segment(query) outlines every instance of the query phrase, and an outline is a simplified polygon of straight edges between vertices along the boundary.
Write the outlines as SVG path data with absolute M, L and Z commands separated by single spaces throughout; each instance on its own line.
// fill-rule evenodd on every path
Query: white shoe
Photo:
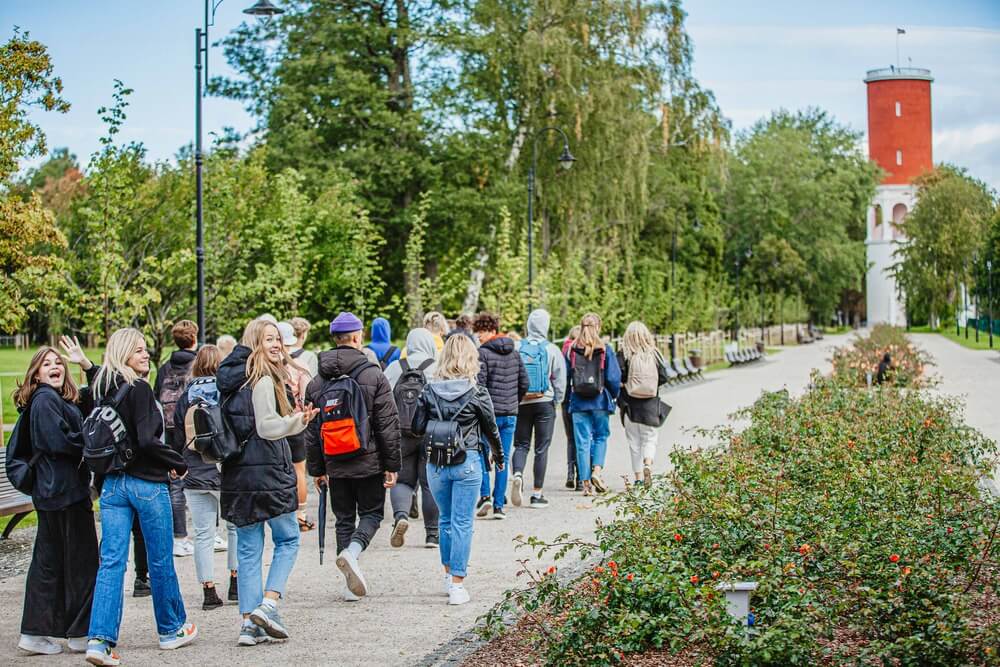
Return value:
M 347 587 L 356 595 L 362 597 L 367 594 L 367 585 L 356 558 L 346 549 L 339 553 L 336 560 L 336 565 L 344 575 L 347 582 Z
M 18 648 L 31 654 L 50 655 L 58 654 L 62 652 L 62 648 L 61 644 L 54 642 L 49 638 L 44 636 L 35 636 L 22 634 L 18 644 Z
M 173 557 L 184 557 L 193 555 L 194 551 L 194 547 L 190 540 L 175 538 L 173 544 Z
M 345 602 L 357 602 L 361 600 L 361 598 L 353 593 L 350 589 L 345 587 L 343 594 L 343 598 Z
M 443 591 L 444 595 L 450 595 L 451 588 L 452 584 L 452 575 L 449 573 L 445 573 L 444 578 L 444 584 Z
M 214 552 L 223 552 L 227 551 L 228 547 L 227 542 L 220 537 L 222 536 L 216 535 L 214 539 Z
M 470 602 L 470 596 L 463 584 L 451 584 L 449 591 L 449 605 L 461 605 Z
M 88 637 L 82 637 L 68 638 L 67 645 L 70 650 L 75 653 L 82 653 L 86 652 L 88 643 Z
M 523 477 L 521 473 L 518 473 L 514 475 L 512 486 L 511 498 L 513 506 L 521 506 L 522 502 L 523 482 Z

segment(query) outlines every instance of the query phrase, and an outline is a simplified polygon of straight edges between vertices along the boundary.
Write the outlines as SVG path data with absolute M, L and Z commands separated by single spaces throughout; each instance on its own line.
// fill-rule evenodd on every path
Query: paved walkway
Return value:
M 235 605 L 203 613 L 192 558 L 175 559 L 190 619 L 199 625 L 201 636 L 194 645 L 175 652 L 158 652 L 150 600 L 126 597 L 120 647 L 127 665 L 204 664 L 389 665 L 414 664 L 468 628 L 502 596 L 503 591 L 518 584 L 516 559 L 530 556 L 526 551 L 515 551 L 511 540 L 518 535 L 534 535 L 548 540 L 568 530 L 584 538 L 593 533 L 594 518 L 611 516 L 607 508 L 595 508 L 582 497 L 563 488 L 566 455 L 565 438 L 558 427 L 550 456 L 546 495 L 552 503 L 546 510 L 510 508 L 507 521 L 477 520 L 468 587 L 473 601 L 461 607 L 449 607 L 440 592 L 438 552 L 423 548 L 420 522 L 409 529 L 415 543 L 395 551 L 388 544 L 390 522 L 386 521 L 361 561 L 373 593 L 359 604 L 340 601 L 343 580 L 333 562 L 332 548 L 328 548 L 326 564 L 320 569 L 315 531 L 305 536 L 281 612 L 293 635 L 289 642 L 253 648 L 237 648 L 238 617 Z M 703 383 L 667 392 L 664 397 L 675 409 L 659 440 L 663 449 L 669 443 L 694 444 L 699 440 L 689 429 L 723 424 L 730 413 L 754 400 L 764 390 L 787 388 L 794 393 L 803 391 L 811 368 L 827 369 L 833 346 L 844 344 L 849 336 L 831 336 L 813 345 L 788 348 L 756 364 L 713 374 Z M 988 405 L 986 387 L 992 385 L 992 397 L 999 395 L 1000 367 L 985 363 L 984 357 L 940 339 L 925 343 L 922 337 L 919 342 L 939 359 L 939 368 L 947 370 L 944 391 L 961 392 L 983 386 L 982 394 L 971 397 L 969 421 L 997 437 L 1000 423 L 995 406 Z M 0 663 L 14 662 L 24 579 L 17 575 L 0 581 L 0 603 L 9 612 L 0 618 Z M 606 479 L 620 489 L 630 464 L 621 423 L 613 421 Z M 66 655 L 31 660 L 46 665 L 82 664 L 80 657 Z M 219 581 L 225 578 L 225 554 L 216 554 Z M 668 458 L 660 451 L 655 469 L 664 471 Z M 126 591 L 131 592 L 131 571 L 127 576 Z

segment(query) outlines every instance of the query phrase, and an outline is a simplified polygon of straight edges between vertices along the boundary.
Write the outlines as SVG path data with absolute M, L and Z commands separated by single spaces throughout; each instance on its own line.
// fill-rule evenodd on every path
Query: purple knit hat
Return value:
M 349 312 L 342 311 L 330 323 L 330 334 L 343 334 L 363 330 L 363 322 L 353 314 Z

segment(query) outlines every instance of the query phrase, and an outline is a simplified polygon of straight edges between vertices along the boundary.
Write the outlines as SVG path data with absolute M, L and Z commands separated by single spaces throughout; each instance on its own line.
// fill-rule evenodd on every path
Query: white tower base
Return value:
M 896 282 L 889 268 L 898 261 L 894 256 L 894 252 L 905 239 L 893 223 L 899 223 L 913 207 L 916 201 L 916 188 L 911 185 L 882 185 L 877 188 L 874 200 L 868 212 L 866 247 L 866 256 L 868 267 L 866 278 L 867 320 L 869 326 L 880 323 L 885 323 L 896 326 L 906 326 L 905 300 L 898 290 Z M 876 218 L 876 207 L 881 209 L 881 225 Z

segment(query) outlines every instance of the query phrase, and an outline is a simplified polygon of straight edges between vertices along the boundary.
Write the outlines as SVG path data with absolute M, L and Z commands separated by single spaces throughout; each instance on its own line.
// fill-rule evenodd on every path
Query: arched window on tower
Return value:
M 898 229 L 900 225 L 906 217 L 908 210 L 905 204 L 899 203 L 894 206 L 892 210 L 893 238 L 903 238 L 902 232 Z
M 884 224 L 882 207 L 878 204 L 874 205 L 873 225 L 871 235 L 871 239 L 874 241 L 878 241 L 883 239 L 884 230 L 883 225 Z

